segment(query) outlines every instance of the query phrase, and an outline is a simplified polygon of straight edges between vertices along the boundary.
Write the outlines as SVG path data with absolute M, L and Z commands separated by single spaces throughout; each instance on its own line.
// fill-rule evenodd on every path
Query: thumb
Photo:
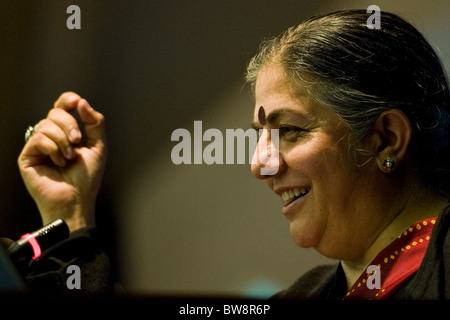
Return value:
M 85 132 L 86 146 L 89 147 L 97 146 L 101 145 L 105 145 L 106 139 L 104 120 L 104 116 L 100 113 L 93 109 L 90 105 L 85 99 L 81 99 L 78 104 L 77 109 L 81 119 L 85 126 Z

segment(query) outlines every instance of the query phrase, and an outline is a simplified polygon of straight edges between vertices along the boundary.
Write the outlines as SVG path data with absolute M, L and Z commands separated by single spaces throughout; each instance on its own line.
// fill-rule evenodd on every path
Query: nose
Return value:
M 251 169 L 252 173 L 256 178 L 261 179 L 266 179 L 274 176 L 279 174 L 283 170 L 285 166 L 282 154 L 279 151 L 279 141 L 278 130 L 272 129 L 270 131 L 266 129 L 262 129 L 262 134 L 261 134 L 252 159 Z

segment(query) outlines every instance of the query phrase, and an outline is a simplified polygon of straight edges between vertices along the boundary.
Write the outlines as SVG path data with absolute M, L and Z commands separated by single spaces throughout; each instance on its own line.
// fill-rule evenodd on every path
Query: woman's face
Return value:
M 278 163 L 270 162 L 271 166 L 278 165 L 278 171 L 272 175 L 262 175 L 260 170 L 266 166 L 259 162 L 252 164 L 252 172 L 257 178 L 265 180 L 266 184 L 282 199 L 282 212 L 289 221 L 291 234 L 297 244 L 302 247 L 313 247 L 326 256 L 341 259 L 349 259 L 356 258 L 366 250 L 385 226 L 386 217 L 377 213 L 383 212 L 378 203 L 385 194 L 377 190 L 380 186 L 373 161 L 358 167 L 350 150 L 347 135 L 348 130 L 333 113 L 318 105 L 301 92 L 301 88 L 294 91 L 287 83 L 281 68 L 275 65 L 263 69 L 258 75 L 255 89 L 256 101 L 254 115 L 254 127 L 279 130 L 279 151 Z M 268 131 L 260 137 L 257 150 L 262 156 L 268 148 L 261 145 L 267 146 Z M 264 114 L 259 110 L 262 105 Z

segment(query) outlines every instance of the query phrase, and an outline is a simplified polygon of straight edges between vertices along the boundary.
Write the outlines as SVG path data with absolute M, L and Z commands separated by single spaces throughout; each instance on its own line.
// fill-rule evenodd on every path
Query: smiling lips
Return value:
M 281 193 L 281 197 L 283 201 L 285 206 L 294 201 L 302 197 L 308 193 L 310 192 L 311 187 L 297 187 L 292 189 L 285 191 Z

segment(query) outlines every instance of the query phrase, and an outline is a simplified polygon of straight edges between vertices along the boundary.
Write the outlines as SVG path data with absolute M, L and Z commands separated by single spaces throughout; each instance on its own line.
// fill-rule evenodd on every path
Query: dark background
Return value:
M 378 4 L 382 9 L 399 13 L 416 25 L 438 49 L 447 66 L 450 55 L 448 35 L 450 8 L 446 1 L 377 1 L 254 1 L 138 1 L 106 1 L 102 0 L 48 1 L 0 0 L 0 151 L 0 236 L 15 238 L 40 226 L 39 215 L 21 180 L 16 161 L 23 145 L 25 129 L 45 116 L 59 95 L 68 90 L 77 92 L 105 115 L 110 151 L 103 184 L 98 200 L 97 224 L 116 267 L 120 281 L 129 291 L 158 292 L 179 292 L 215 294 L 269 294 L 287 285 L 312 266 L 327 261 L 312 250 L 296 248 L 290 239 L 287 224 L 280 213 L 280 202 L 262 184 L 251 177 L 248 165 L 174 165 L 170 159 L 170 150 L 176 144 L 169 139 L 175 128 L 186 128 L 192 132 L 194 119 L 203 121 L 203 128 L 249 128 L 253 109 L 251 94 L 244 81 L 246 65 L 266 36 L 274 35 L 312 15 L 348 8 L 366 8 L 371 4 Z M 81 30 L 68 30 L 66 7 L 76 3 L 81 9 Z

